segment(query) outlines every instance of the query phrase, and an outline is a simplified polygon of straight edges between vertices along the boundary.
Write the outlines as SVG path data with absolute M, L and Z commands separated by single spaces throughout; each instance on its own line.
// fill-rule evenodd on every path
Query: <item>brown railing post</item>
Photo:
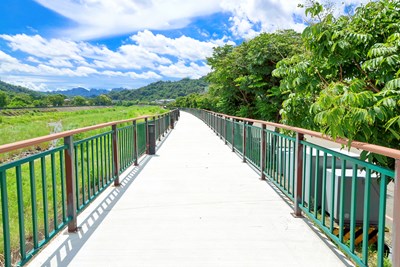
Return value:
M 113 125 L 112 126 L 112 132 L 113 130 L 112 137 L 112 145 L 113 163 L 114 168 L 113 170 L 113 174 L 115 178 L 114 182 L 114 186 L 118 186 L 120 185 L 119 178 L 119 161 L 118 148 L 117 125 L 115 124 Z
M 157 116 L 158 120 L 157 124 L 156 122 L 156 127 L 158 127 L 158 136 L 156 136 L 156 140 L 157 138 L 160 142 L 161 140 L 161 126 L 162 120 L 161 116 Z
M 134 155 L 135 159 L 134 164 L 136 166 L 138 166 L 138 150 L 137 133 L 137 122 L 135 119 L 133 122 L 133 127 L 134 131 L 133 135 L 134 149 Z
M 213 117 L 213 127 L 214 131 L 216 134 L 217 135 L 218 135 L 217 126 L 217 116 L 214 112 Z
M 395 169 L 394 190 L 393 213 L 392 239 L 392 245 L 393 249 L 392 258 L 392 266 L 400 266 L 400 159 L 396 159 L 395 162 Z
M 220 114 L 219 119 L 220 125 L 219 123 L 220 128 L 219 130 L 220 134 L 220 138 L 222 141 L 224 134 L 224 129 L 223 124 L 224 126 L 223 121 L 223 116 L 221 115 Z
M 173 130 L 174 128 L 175 120 L 174 122 L 174 117 L 172 114 L 170 117 L 170 129 Z
M 227 144 L 227 118 L 225 117 L 223 117 L 224 127 L 224 142 L 226 146 Z
M 68 232 L 77 232 L 77 218 L 76 199 L 75 174 L 74 153 L 73 136 L 68 136 L 64 138 L 64 143 L 68 148 L 64 151 L 65 159 L 65 172 L 67 197 L 67 215 L 69 219 L 68 228 Z
M 232 118 L 232 127 L 231 131 L 232 143 L 231 142 L 232 146 L 232 152 L 236 151 L 234 149 L 234 144 L 235 144 L 234 140 L 235 130 L 234 132 L 235 126 L 235 119 Z
M 246 163 L 246 151 L 247 141 L 246 143 L 247 136 L 246 121 L 243 120 L 243 139 L 242 143 L 243 143 L 242 147 L 243 163 Z
M 216 125 L 217 123 L 216 128 L 216 130 L 217 136 L 221 137 L 220 124 L 220 116 L 218 115 L 216 115 Z
M 161 117 L 162 117 L 161 125 L 162 133 L 162 137 L 166 136 L 165 135 L 166 128 L 165 125 L 166 115 L 162 115 Z M 160 139 L 161 141 L 161 136 Z
M 148 118 L 145 118 L 145 130 L 146 134 L 145 132 L 146 140 L 146 154 L 149 154 L 149 138 L 148 123 Z
M 220 129 L 219 131 L 220 120 L 219 115 L 216 114 L 215 116 L 216 118 L 216 132 L 217 136 L 220 136 Z
M 265 136 L 266 125 L 264 124 L 262 124 L 261 141 L 261 151 L 260 162 L 261 180 L 265 180 L 265 174 L 266 156 L 266 134 Z
M 215 127 L 215 114 L 212 113 L 212 128 L 214 132 L 216 132 Z
M 302 197 L 303 167 L 303 150 L 304 148 L 302 143 L 300 142 L 304 140 L 304 135 L 300 133 L 296 133 L 296 152 L 295 167 L 296 171 L 295 176 L 295 185 L 294 206 L 294 211 L 293 215 L 296 217 L 302 217 L 302 213 L 300 207 L 300 205 L 302 201 Z
M 152 124 L 149 124 L 149 153 L 147 154 L 151 155 L 155 155 L 156 151 L 156 138 L 157 140 L 156 133 L 156 125 L 154 123 L 150 123 Z

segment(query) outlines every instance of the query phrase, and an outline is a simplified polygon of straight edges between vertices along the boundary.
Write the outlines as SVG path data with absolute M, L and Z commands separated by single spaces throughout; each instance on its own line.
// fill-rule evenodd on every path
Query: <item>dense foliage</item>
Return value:
M 381 0 L 377 2 L 371 2 L 364 6 L 358 8 L 353 16 L 341 16 L 337 18 L 330 14 L 321 17 L 323 10 L 322 5 L 316 4 L 305 10 L 314 18 L 319 18 L 318 22 L 306 28 L 303 32 L 302 36 L 307 49 L 305 53 L 293 56 L 278 63 L 274 75 L 282 78 L 281 91 L 289 93 L 289 97 L 282 106 L 282 121 L 288 124 L 320 130 L 334 137 L 345 137 L 349 139 L 368 142 L 395 148 L 399 148 L 400 132 L 400 1 Z M 383 164 L 388 164 L 385 159 L 375 155 L 369 155 Z M 308 104 L 305 108 L 304 102 Z
M 207 60 L 213 71 L 206 77 L 210 84 L 209 92 L 206 94 L 194 94 L 179 98 L 174 105 L 186 107 L 212 109 L 221 112 L 239 116 L 256 118 L 273 121 L 279 121 L 279 111 L 284 96 L 279 91 L 280 78 L 272 76 L 272 72 L 275 68 L 277 62 L 289 56 L 302 52 L 303 49 L 300 35 L 292 30 L 286 30 L 270 34 L 264 33 L 235 47 L 230 45 L 215 48 L 212 56 Z
M 336 17 L 317 2 L 311 2 L 305 11 L 310 18 L 309 26 L 303 31 L 301 37 L 292 31 L 280 31 L 274 34 L 262 34 L 235 47 L 227 46 L 215 48 L 212 56 L 207 60 L 213 71 L 207 76 L 210 83 L 209 95 L 193 95 L 177 101 L 176 105 L 205 108 L 234 115 L 264 119 L 324 132 L 335 138 L 340 137 L 377 144 L 394 148 L 400 148 L 400 2 L 392 0 L 382 0 L 371 2 L 356 9 L 353 14 Z M 392 165 L 385 157 L 362 154 L 384 165 Z M 206 105 L 201 104 L 211 96 L 215 98 Z
M 228 46 L 220 47 L 215 49 L 212 57 L 208 58 L 208 62 L 213 71 L 207 77 L 211 83 L 210 90 L 210 94 L 218 99 L 216 107 L 219 111 L 240 116 L 258 118 L 273 121 L 278 121 L 280 105 L 283 100 L 282 95 L 279 91 L 280 78 L 272 76 L 272 71 L 275 69 L 276 63 L 285 58 L 301 52 L 302 48 L 300 35 L 292 30 L 286 30 L 270 34 L 264 33 L 236 47 Z

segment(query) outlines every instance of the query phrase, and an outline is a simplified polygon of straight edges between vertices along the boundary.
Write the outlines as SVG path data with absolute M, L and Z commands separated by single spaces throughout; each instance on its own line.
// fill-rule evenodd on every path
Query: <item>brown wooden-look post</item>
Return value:
M 400 266 L 400 159 L 396 159 L 395 162 L 395 169 L 394 190 L 393 213 L 392 239 L 392 245 L 393 249 L 392 258 L 392 266 Z
M 243 159 L 242 158 L 243 163 L 246 163 L 246 155 L 247 139 L 247 132 L 246 121 L 243 120 L 243 139 L 242 143 L 243 143 L 242 147 L 242 151 Z
M 219 136 L 219 117 L 216 113 L 214 116 L 215 116 L 215 131 L 217 136 Z
M 219 136 L 220 136 L 220 128 L 219 130 L 220 123 L 220 119 L 218 114 L 215 115 L 216 121 L 216 135 Z
M 164 137 L 167 129 L 166 125 L 166 121 L 167 115 L 163 115 L 162 126 L 163 132 L 162 136 Z
M 119 178 L 119 163 L 118 146 L 117 127 L 117 125 L 115 124 L 113 125 L 112 126 L 112 132 L 113 130 L 112 137 L 112 145 L 113 163 L 114 168 L 113 171 L 113 175 L 115 178 L 114 182 L 114 186 L 118 186 L 120 185 Z
M 162 133 L 161 133 L 162 131 L 161 130 L 162 116 L 157 116 L 158 118 L 158 124 L 157 122 L 158 130 L 158 141 L 161 141 L 161 137 Z
M 262 124 L 261 141 L 261 148 L 260 163 L 260 167 L 261 175 L 260 179 L 263 180 L 267 179 L 265 177 L 266 157 L 266 133 L 265 135 L 266 125 L 264 124 Z
M 232 152 L 235 152 L 235 146 L 234 148 L 235 143 L 234 139 L 235 135 L 235 130 L 234 132 L 235 126 L 235 120 L 236 119 L 232 118 L 232 133 L 231 131 L 232 135 Z
M 217 116 L 214 112 L 213 117 L 214 121 L 213 125 L 214 131 L 216 134 L 217 135 L 218 135 L 217 126 L 217 121 L 218 123 Z
M 174 116 L 170 116 L 170 129 L 173 130 L 174 128 L 175 121 L 174 120 Z
M 210 114 L 210 126 L 213 131 L 214 131 L 214 116 L 211 112 Z
M 222 141 L 224 134 L 224 119 L 222 115 L 220 115 L 220 123 L 219 127 L 220 125 L 220 131 L 219 129 L 220 134 L 220 138 Z
M 227 118 L 225 117 L 223 117 L 224 125 L 224 142 L 226 146 L 227 144 Z
M 148 121 L 148 118 L 145 118 L 145 128 L 146 144 L 146 154 L 149 154 L 149 146 L 150 148 L 149 142 L 149 138 L 148 123 L 149 125 Z
M 76 203 L 75 170 L 74 158 L 75 152 L 74 154 L 73 136 L 65 136 L 64 139 L 64 143 L 68 148 L 64 151 L 65 159 L 65 176 L 66 180 L 67 200 L 67 215 L 69 219 L 68 228 L 68 232 L 77 232 L 77 220 Z
M 304 140 L 304 134 L 298 133 L 297 131 L 296 136 L 296 144 L 295 167 L 296 171 L 295 176 L 295 186 L 294 207 L 294 214 L 293 212 L 294 217 L 302 217 L 302 213 L 300 207 L 300 205 L 302 201 L 302 197 L 303 167 L 303 151 L 304 147 L 302 143 L 300 142 Z
M 137 122 L 135 119 L 133 122 L 133 127 L 134 131 L 133 135 L 134 149 L 134 159 L 135 157 L 134 165 L 137 166 L 138 166 L 138 150 L 137 133 Z

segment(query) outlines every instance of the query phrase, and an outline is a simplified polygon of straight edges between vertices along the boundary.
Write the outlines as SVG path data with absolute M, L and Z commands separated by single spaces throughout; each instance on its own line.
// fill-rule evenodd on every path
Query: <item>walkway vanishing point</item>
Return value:
M 292 209 L 269 183 L 259 180 L 259 175 L 226 147 L 222 141 L 201 121 L 188 113 L 181 112 L 181 118 L 175 128 L 158 148 L 156 155 L 142 157 L 139 167 L 131 167 L 121 175 L 121 187 L 108 187 L 78 218 L 79 232 L 75 234 L 63 231 L 41 252 L 27 266 L 241 266 L 349 266 L 349 262 L 323 235 L 304 219 L 295 218 L 291 215 Z

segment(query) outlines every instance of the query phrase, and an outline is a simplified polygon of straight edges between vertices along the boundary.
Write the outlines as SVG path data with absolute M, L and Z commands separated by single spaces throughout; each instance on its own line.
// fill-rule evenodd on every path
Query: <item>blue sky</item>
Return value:
M 0 2 L 1 17 L 0 22 L 0 80 L 42 91 L 77 87 L 110 89 L 119 87 L 136 88 L 158 80 L 177 80 L 183 78 L 198 78 L 208 73 L 210 69 L 205 60 L 212 52 L 214 47 L 226 44 L 236 45 L 263 32 L 271 32 L 281 29 L 291 28 L 300 32 L 304 27 L 304 11 L 296 6 L 303 1 L 255 0 L 83 0 L 9 0 Z M 367 0 L 346 0 L 337 3 L 337 13 L 350 10 Z

